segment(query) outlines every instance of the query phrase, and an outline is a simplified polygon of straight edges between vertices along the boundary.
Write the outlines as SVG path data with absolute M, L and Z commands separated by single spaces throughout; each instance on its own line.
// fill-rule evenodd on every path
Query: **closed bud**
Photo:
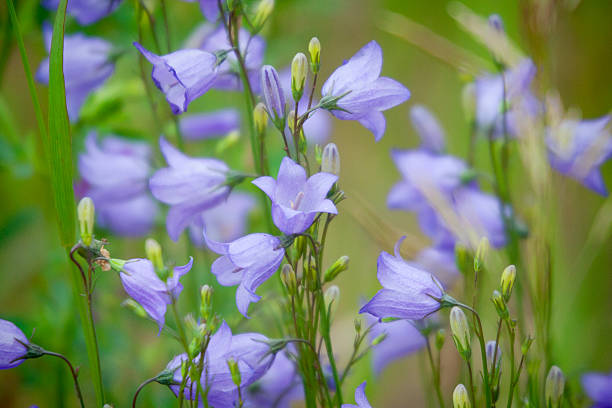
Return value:
M 304 90 L 305 83 L 308 70 L 308 62 L 306 56 L 302 53 L 297 53 L 294 57 L 292 61 L 291 68 L 291 81 L 292 93 L 293 97 L 296 102 L 300 100 L 303 94 Z
M 324 148 L 322 152 L 321 161 L 321 171 L 329 173 L 336 175 L 340 175 L 340 157 L 339 152 L 337 146 L 333 143 L 328 143 Z
M 338 302 L 340 295 L 340 290 L 338 286 L 336 285 L 331 285 L 325 290 L 324 297 L 325 305 L 328 309 L 333 306 L 336 306 Z
M 348 269 L 349 261 L 349 257 L 345 255 L 337 259 L 326 271 L 324 275 L 324 282 L 330 282 L 334 280 L 340 273 Z
M 260 102 L 255 107 L 253 113 L 253 118 L 256 130 L 260 134 L 264 133 L 267 126 L 268 119 L 268 115 L 265 108 L 264 104 Z
M 492 340 L 487 342 L 485 348 L 485 353 L 488 370 L 492 367 L 492 362 L 495 357 L 495 363 L 493 379 L 498 378 L 495 374 L 498 374 L 501 367 L 501 363 L 502 353 L 501 349 L 498 347 L 496 342 Z
M 85 246 L 90 246 L 92 242 L 94 226 L 95 212 L 95 208 L 92 199 L 88 197 L 83 197 L 80 201 L 77 207 L 77 215 L 79 223 L 81 240 Z
M 274 8 L 274 0 L 261 0 L 257 5 L 255 11 L 255 15 L 253 19 L 253 23 L 257 32 L 261 29 L 271 14 Z
M 288 113 L 287 118 L 287 124 L 292 134 L 295 128 L 295 110 L 292 110 Z
M 512 290 L 515 282 L 516 276 L 516 267 L 513 265 L 508 265 L 504 270 L 502 274 L 501 281 L 501 289 L 503 298 L 505 302 L 508 302 L 511 296 Z
M 308 50 L 310 55 L 310 64 L 313 74 L 318 74 L 320 67 L 320 58 L 321 46 L 320 42 L 317 37 L 313 37 L 310 41 L 308 46 Z
M 284 93 L 278 73 L 275 68 L 269 65 L 266 65 L 261 68 L 261 86 L 268 113 L 272 121 L 279 130 L 284 131 L 286 122 L 286 103 Z
M 387 333 L 386 332 L 379 335 L 373 339 L 371 345 L 374 346 L 375 346 L 383 342 L 387 337 Z
M 296 276 L 294 270 L 290 264 L 284 264 L 281 270 L 281 279 L 287 290 L 290 296 L 294 296 L 297 292 L 297 281 Z
M 453 408 L 471 408 L 471 404 L 468 393 L 466 387 L 462 384 L 458 384 L 455 388 L 453 392 Z
M 162 256 L 162 250 L 160 244 L 156 240 L 152 238 L 148 238 L 145 242 L 145 252 L 146 256 L 152 263 L 154 267 L 158 272 L 164 269 L 163 257 Z
M 471 346 L 469 326 L 466 315 L 461 308 L 455 306 L 451 309 L 450 316 L 450 325 L 453 339 L 460 355 L 466 360 L 470 358 L 471 354 Z
M 550 369 L 547 376 L 545 386 L 545 392 L 546 408 L 556 408 L 561 406 L 562 397 L 564 392 L 565 380 L 563 373 L 559 367 L 553 365 Z
M 435 338 L 435 345 L 438 350 L 441 350 L 444 344 L 446 336 L 446 332 L 444 329 L 440 328 L 440 329 L 436 331 Z
M 201 299 L 200 312 L 201 316 L 204 321 L 207 321 L 211 319 L 213 313 L 212 308 L 212 300 L 213 288 L 208 285 L 203 285 L 200 290 Z
M 354 323 L 355 332 L 360 333 L 362 325 L 361 319 L 359 318 L 355 318 Z
M 494 290 L 491 299 L 500 318 L 505 319 L 507 319 L 509 315 L 507 307 L 503 298 L 500 292 L 496 290 Z
M 478 273 L 481 271 L 484 266 L 487 254 L 489 250 L 490 245 L 489 241 L 487 237 L 482 237 L 477 248 L 476 254 L 474 260 L 474 271 Z
M 497 31 L 501 33 L 505 32 L 504 31 L 504 26 L 503 21 L 500 15 L 496 14 L 491 14 L 488 19 L 489 26 L 493 28 Z
M 142 306 L 132 299 L 128 298 L 120 304 L 124 307 L 125 307 L 130 310 L 137 316 L 143 318 L 147 318 L 147 313 Z
M 227 364 L 230 371 L 233 383 L 238 387 L 242 386 L 241 385 L 241 376 L 239 368 L 237 362 L 233 359 L 231 358 L 227 360 Z

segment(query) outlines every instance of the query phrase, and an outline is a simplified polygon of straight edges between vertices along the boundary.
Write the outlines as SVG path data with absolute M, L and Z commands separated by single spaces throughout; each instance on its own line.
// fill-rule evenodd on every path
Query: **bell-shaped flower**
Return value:
M 92 24 L 111 13 L 121 4 L 122 0 L 69 0 L 67 6 L 67 13 L 74 17 L 80 25 L 88 25 Z M 42 5 L 49 10 L 56 10 L 59 4 L 59 0 L 43 0 Z
M 66 102 L 68 114 L 71 122 L 77 122 L 80 110 L 88 95 L 104 84 L 114 71 L 114 63 L 111 57 L 113 49 L 110 43 L 100 38 L 87 36 L 79 33 L 64 36 L 64 50 L 63 69 L 65 84 Z M 47 58 L 41 62 L 36 74 L 36 80 L 41 83 L 48 84 L 49 80 L 49 59 Z M 43 33 L 46 47 L 49 52 L 51 45 L 52 27 L 46 22 L 43 26 Z
M 377 277 L 383 288 L 367 303 L 360 309 L 360 313 L 369 313 L 379 318 L 391 317 L 417 320 L 422 319 L 441 308 L 440 300 L 444 294 L 441 283 L 430 273 L 413 266 L 402 258 L 399 252 L 400 245 L 405 237 L 402 237 L 395 246 L 395 257 L 383 251 L 377 260 Z
M 366 382 L 364 382 L 358 386 L 355 392 L 355 400 L 356 404 L 343 404 L 341 408 L 372 408 L 365 394 L 365 390 Z
M 182 115 L 179 121 L 179 125 L 181 133 L 184 139 L 192 141 L 222 137 L 233 131 L 240 129 L 240 115 L 236 109 L 229 108 L 216 111 L 210 112 L 187 115 Z
M 559 172 L 578 181 L 588 188 L 604 196 L 609 195 L 600 170 L 601 165 L 612 158 L 612 133 L 609 127 L 611 116 L 607 115 L 598 119 L 579 121 L 571 119 L 566 119 L 553 129 L 549 129 L 546 140 L 548 148 L 550 165 Z
M 277 179 L 267 176 L 260 177 L 254 180 L 253 184 L 260 188 L 272 200 L 272 217 L 275 225 L 285 234 L 299 234 L 309 228 L 318 213 L 324 212 L 333 214 L 337 214 L 337 210 L 332 201 L 326 198 L 329 191 L 338 177 L 330 173 L 317 173 L 308 178 L 305 169 L 286 156 L 282 161 L 279 169 Z
M 250 234 L 229 243 L 222 243 L 209 239 L 205 230 L 203 236 L 209 249 L 222 256 L 216 259 L 211 266 L 211 272 L 216 276 L 219 283 L 224 286 L 238 286 L 236 293 L 236 304 L 239 311 L 242 315 L 248 318 L 247 314 L 250 303 L 257 302 L 262 298 L 254 292 L 258 287 L 275 273 L 279 267 L 285 254 L 279 238 L 268 234 L 260 233 Z
M 376 41 L 371 41 L 362 48 L 344 64 L 335 70 L 322 86 L 322 96 L 321 105 L 339 119 L 346 120 L 356 120 L 372 132 L 377 141 L 383 136 L 386 126 L 386 122 L 382 111 L 389 109 L 402 103 L 410 97 L 410 91 L 397 81 L 387 77 L 380 77 L 383 60 L 381 48 Z
M 190 225 L 203 211 L 210 209 L 219 204 L 230 194 L 230 188 L 227 184 L 227 180 L 229 169 L 225 163 L 219 160 L 211 158 L 192 158 L 184 154 L 175 148 L 162 137 L 160 141 L 160 149 L 169 166 L 158 170 L 149 181 L 149 186 L 154 197 L 166 204 L 170 205 L 166 221 L 167 230 L 170 237 L 176 242 L 184 229 Z
M 217 57 L 212 53 L 196 49 L 185 49 L 176 51 L 166 55 L 160 56 L 149 51 L 134 41 L 134 45 L 153 66 L 152 78 L 157 87 L 165 94 L 167 102 L 169 103 L 174 114 L 180 114 L 186 111 L 189 103 L 206 93 L 213 85 L 217 77 Z
M 12 322 L 0 319 L 0 369 L 8 369 L 16 367 L 22 363 L 28 350 L 24 344 L 29 344 L 29 341 L 21 330 L 15 325 Z
M 596 408 L 608 408 L 612 407 L 612 373 L 608 374 L 598 373 L 591 372 L 583 375 L 581 381 L 584 391 L 593 404 L 592 406 Z
M 417 132 L 422 142 L 421 148 L 432 153 L 441 154 L 445 151 L 446 146 L 445 137 L 445 133 L 442 127 L 434 115 L 425 107 L 421 105 L 414 105 L 410 111 L 410 118 L 413 126 Z
M 78 166 L 79 172 L 84 182 L 79 185 L 80 195 L 90 197 L 94 202 L 99 225 L 108 228 L 114 233 L 125 236 L 142 236 L 150 231 L 154 223 L 158 208 L 156 203 L 148 191 L 148 179 L 152 171 L 151 162 L 151 150 L 148 144 L 143 142 L 131 141 L 114 136 L 107 136 L 102 141 L 97 140 L 96 134 L 92 132 L 87 137 L 85 141 L 86 150 L 78 156 Z

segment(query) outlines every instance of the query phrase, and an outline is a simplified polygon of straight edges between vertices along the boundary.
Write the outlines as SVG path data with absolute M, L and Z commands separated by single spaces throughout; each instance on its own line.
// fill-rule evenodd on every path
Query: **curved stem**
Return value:
M 80 403 L 81 408 L 84 408 L 85 406 L 81 390 L 79 385 L 78 378 L 78 374 L 68 359 L 62 354 L 44 350 L 44 354 L 47 355 L 57 357 L 63 360 L 67 364 L 69 368 L 74 382 L 75 390 L 78 399 Z
M 136 404 L 138 396 L 141 390 L 147 385 L 151 383 L 156 381 L 156 377 L 154 377 L 144 381 L 144 382 L 140 384 L 135 393 L 132 402 L 132 408 L 136 408 Z

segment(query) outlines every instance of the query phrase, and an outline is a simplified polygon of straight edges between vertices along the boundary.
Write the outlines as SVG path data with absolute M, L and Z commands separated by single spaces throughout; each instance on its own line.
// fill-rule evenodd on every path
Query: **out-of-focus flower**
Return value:
M 561 407 L 562 399 L 564 391 L 565 383 L 565 378 L 561 369 L 557 366 L 553 365 L 550 369 L 547 376 L 545 384 L 545 398 L 546 406 L 552 408 L 557 408 Z
M 286 234 L 295 234 L 304 232 L 312 223 L 317 214 L 322 212 L 337 214 L 337 210 L 332 201 L 326 198 L 328 192 L 339 177 L 330 173 L 319 172 L 308 178 L 305 169 L 286 156 L 282 161 L 276 180 L 268 176 L 259 177 L 252 182 L 264 192 L 272 202 L 272 217 L 275 225 Z
M 121 4 L 122 0 L 69 0 L 67 6 L 67 12 L 75 18 L 80 25 L 88 25 L 93 23 L 110 14 Z M 59 0 L 43 0 L 42 5 L 49 10 L 56 10 L 59 4 Z
M 563 121 L 553 129 L 549 129 L 546 140 L 549 154 L 549 162 L 553 168 L 561 173 L 578 181 L 588 188 L 604 196 L 609 195 L 600 171 L 601 165 L 612 157 L 612 134 L 608 126 L 611 116 L 607 115 L 597 119 L 580 121 L 569 119 Z
M 224 286 L 238 286 L 236 293 L 236 302 L 239 312 L 246 317 L 250 303 L 259 301 L 262 297 L 255 293 L 256 289 L 272 275 L 279 267 L 285 253 L 279 238 L 268 234 L 260 233 L 250 234 L 229 243 L 220 243 L 208 238 L 206 231 L 204 231 L 205 242 L 209 249 L 222 256 L 216 259 L 211 266 L 211 272 L 216 276 L 219 283 Z
M 608 374 L 598 373 L 588 373 L 583 375 L 581 380 L 583 388 L 586 394 L 593 402 L 593 407 L 600 408 L 605 408 L 612 407 L 612 373 Z
M 200 113 L 181 116 L 179 123 L 181 133 L 185 140 L 199 140 L 220 137 L 224 136 L 229 133 L 240 128 L 240 115 L 235 109 L 229 108 L 212 112 Z
M 463 384 L 458 384 L 455 388 L 453 392 L 453 408 L 471 408 L 471 404 L 467 390 Z
M 85 143 L 86 151 L 78 156 L 78 164 L 79 172 L 84 182 L 80 187 L 81 195 L 90 197 L 95 205 L 98 222 L 101 226 L 108 228 L 116 234 L 127 236 L 140 236 L 148 233 L 153 225 L 158 208 L 155 202 L 148 192 L 148 178 L 152 170 L 150 162 L 151 158 L 151 149 L 146 143 L 129 141 L 113 136 L 108 136 L 98 143 L 96 134 L 92 132 L 87 137 Z
M 485 351 L 487 366 L 489 370 L 491 369 L 494 356 L 495 356 L 495 367 L 497 371 L 501 363 L 502 354 L 502 350 L 498 347 L 496 342 L 493 340 L 486 342 Z
M 417 255 L 414 260 L 415 264 L 422 269 L 430 272 L 444 284 L 444 287 L 449 287 L 459 274 L 456 264 L 455 256 L 454 245 L 441 244 L 423 249 Z
M 410 111 L 410 118 L 413 126 L 419 135 L 422 143 L 420 147 L 432 153 L 439 154 L 443 153 L 445 149 L 445 134 L 443 129 L 433 114 L 425 107 L 421 105 L 414 105 Z
M 65 84 L 67 110 L 71 122 L 76 122 L 78 118 L 81 107 L 89 94 L 104 84 L 114 71 L 114 63 L 111 59 L 112 45 L 105 40 L 95 37 L 89 37 L 79 33 L 64 36 L 64 52 L 63 69 Z M 36 74 L 36 80 L 47 85 L 49 81 L 49 57 L 41 62 Z M 51 47 L 52 27 L 46 22 L 43 26 L 43 34 L 48 53 Z
M 174 241 L 178 240 L 181 233 L 196 217 L 200 216 L 202 212 L 220 204 L 230 194 L 230 188 L 226 183 L 229 169 L 225 163 L 219 160 L 210 158 L 192 158 L 184 154 L 175 148 L 162 137 L 160 141 L 160 148 L 169 166 L 158 170 L 149 181 L 149 186 L 154 197 L 171 206 L 168 212 L 166 222 L 168 234 Z
M 302 400 L 304 398 L 302 382 L 295 363 L 287 356 L 287 352 L 285 351 L 277 354 L 273 363 L 265 375 L 261 379 L 250 386 L 247 395 L 245 405 L 248 408 L 267 408 L 271 407 L 282 408 L 290 408 L 293 402 Z
M 355 400 L 356 404 L 343 404 L 341 408 L 372 408 L 365 394 L 365 390 L 366 382 L 364 382 L 359 386 L 358 386 L 355 392 Z
M 151 77 L 158 88 L 164 93 L 173 113 L 178 114 L 185 112 L 190 103 L 208 91 L 213 85 L 217 77 L 217 57 L 212 53 L 196 49 L 182 49 L 163 56 L 156 55 L 143 47 L 135 41 L 134 45 L 153 66 Z
M 417 320 L 422 319 L 441 308 L 440 302 L 435 299 L 441 299 L 444 294 L 441 283 L 432 275 L 411 265 L 402 258 L 399 251 L 400 246 L 405 237 L 403 237 L 395 244 L 395 257 L 383 251 L 377 260 L 377 277 L 383 288 L 365 305 L 360 309 L 360 313 L 369 313 L 379 318 L 391 317 Z
M 189 261 L 186 265 L 174 267 L 164 282 L 156 272 L 152 262 L 147 259 L 133 259 L 119 263 L 120 267 L 120 277 L 123 287 L 130 297 L 140 304 L 153 320 L 158 324 L 160 333 L 164 325 L 167 305 L 178 299 L 183 287 L 179 281 L 180 277 L 190 271 L 193 264 L 193 257 Z M 117 265 L 116 261 L 110 264 Z
M 13 368 L 21 364 L 24 360 L 23 358 L 26 354 L 28 350 L 24 344 L 28 344 L 29 342 L 23 332 L 15 325 L 12 322 L 0 319 L 0 369 L 8 369 Z
M 333 72 L 323 85 L 321 105 L 339 119 L 346 120 L 356 120 L 372 132 L 377 141 L 383 136 L 386 126 L 385 118 L 382 112 L 406 101 L 410 96 L 410 91 L 398 82 L 390 78 L 380 76 L 383 60 L 381 48 L 376 41 L 371 41 L 362 48 L 344 64 Z

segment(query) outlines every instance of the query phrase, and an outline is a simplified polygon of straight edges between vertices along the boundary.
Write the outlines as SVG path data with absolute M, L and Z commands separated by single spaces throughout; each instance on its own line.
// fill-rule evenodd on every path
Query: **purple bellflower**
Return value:
M 227 184 L 227 180 L 229 169 L 225 163 L 219 160 L 210 158 L 190 158 L 175 148 L 162 137 L 160 141 L 160 148 L 169 167 L 158 170 L 150 179 L 149 186 L 154 197 L 160 201 L 171 206 L 167 214 L 166 225 L 169 236 L 176 242 L 184 229 L 190 225 L 196 217 L 201 215 L 202 211 L 208 210 L 221 203 L 230 194 L 230 188 Z
M 83 181 L 82 195 L 88 195 L 94 202 L 99 224 L 117 234 L 125 236 L 143 236 L 151 230 L 158 210 L 157 204 L 150 195 L 148 191 L 148 179 L 152 171 L 151 164 L 151 148 L 144 142 L 129 141 L 113 136 L 109 136 L 98 142 L 95 133 L 91 132 L 87 137 L 85 143 L 86 151 L 78 156 L 78 168 Z
M 322 86 L 322 99 L 320 104 L 338 118 L 344 120 L 356 120 L 373 133 L 377 142 L 383 136 L 386 126 L 386 122 L 382 111 L 389 109 L 402 103 L 410 97 L 410 91 L 398 82 L 390 78 L 380 76 L 383 60 L 382 51 L 377 42 L 371 41 L 362 48 L 344 64 L 335 70 Z
M 555 130 L 549 130 L 546 141 L 548 146 L 550 166 L 559 172 L 578 181 L 588 188 L 606 197 L 608 193 L 600 169 L 603 163 L 612 158 L 612 134 L 608 126 L 612 116 L 608 115 L 597 119 L 581 121 L 571 120 L 564 120 Z
M 221 137 L 229 133 L 240 128 L 240 115 L 235 109 L 229 108 L 211 112 L 194 114 L 181 116 L 179 124 L 181 133 L 186 140 L 193 140 L 191 141 Z
M 377 277 L 383 288 L 367 303 L 360 309 L 360 313 L 369 313 L 379 318 L 391 317 L 417 320 L 422 319 L 440 309 L 441 305 L 437 299 L 442 299 L 444 294 L 441 283 L 431 274 L 413 266 L 402 258 L 399 252 L 400 246 L 405 237 L 403 237 L 395 244 L 395 257 L 383 251 L 377 260 Z
M 441 154 L 445 151 L 445 133 L 442 127 L 436 118 L 428 109 L 421 105 L 414 105 L 410 111 L 410 118 L 413 126 L 419 135 L 422 143 L 421 148 L 432 153 Z
M 261 88 L 269 116 L 277 128 L 284 129 L 286 122 L 286 104 L 285 95 L 279 75 L 275 68 L 270 65 L 266 65 L 261 68 Z
M 161 56 L 154 54 L 147 50 L 135 41 L 134 45 L 153 66 L 152 78 L 157 87 L 165 94 L 167 102 L 169 103 L 174 114 L 180 114 L 186 111 L 189 103 L 206 93 L 213 85 L 217 76 L 217 57 L 211 53 L 196 49 L 183 49 Z
M 24 357 L 28 351 L 27 347 L 23 345 L 30 343 L 22 331 L 15 325 L 12 322 L 0 319 L 0 369 L 8 369 L 13 368 L 21 364 L 25 360 L 21 357 Z
M 128 295 L 142 306 L 149 316 L 158 324 L 160 334 L 164 325 L 167 306 L 177 299 L 183 289 L 183 287 L 179 280 L 179 278 L 191 270 L 193 263 L 191 256 L 189 261 L 186 265 L 174 267 L 164 282 L 156 272 L 152 262 L 147 259 L 133 259 L 126 261 L 121 268 L 120 277 L 123 286 Z
M 118 7 L 122 0 L 68 0 L 67 12 L 75 18 L 80 25 L 89 25 L 97 21 L 113 12 Z M 49 10 L 56 10 L 59 4 L 59 0 L 43 0 L 42 5 Z
M 355 392 L 355 400 L 356 404 L 343 404 L 341 408 L 372 408 L 365 394 L 365 390 L 366 382 L 364 382 L 358 386 Z
M 272 217 L 275 225 L 285 234 L 299 234 L 309 228 L 318 213 L 324 212 L 333 214 L 337 214 L 337 210 L 332 201 L 326 198 L 329 191 L 339 177 L 330 173 L 319 172 L 308 178 L 305 169 L 286 156 L 282 161 L 279 170 L 277 179 L 267 176 L 260 177 L 252 181 L 259 188 L 272 200 Z
M 449 287 L 455 280 L 460 275 L 456 265 L 454 243 L 449 245 L 443 243 L 434 246 L 425 248 L 418 253 L 414 261 L 415 265 L 425 270 L 429 271 L 441 281 L 445 287 Z
M 111 58 L 112 46 L 108 41 L 95 37 L 89 37 L 79 33 L 64 36 L 64 52 L 63 69 L 65 82 L 67 111 L 71 122 L 77 122 L 80 110 L 88 95 L 104 84 L 114 71 L 114 64 Z M 36 80 L 41 83 L 48 84 L 49 80 L 49 58 L 41 62 L 36 74 Z M 52 26 L 46 22 L 43 26 L 43 32 L 46 48 L 50 50 L 52 34 Z
M 583 388 L 587 396 L 591 399 L 593 403 L 592 407 L 597 408 L 608 408 L 612 407 L 612 373 L 608 374 L 598 373 L 588 373 L 583 375 L 581 380 Z

